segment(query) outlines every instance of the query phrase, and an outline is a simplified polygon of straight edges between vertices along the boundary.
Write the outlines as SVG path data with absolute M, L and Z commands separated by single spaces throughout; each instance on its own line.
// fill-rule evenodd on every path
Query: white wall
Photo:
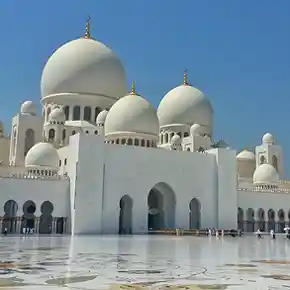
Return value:
M 147 232 L 147 219 L 148 213 L 147 200 L 150 190 L 157 184 L 161 182 L 167 184 L 175 192 L 176 206 L 176 212 L 175 223 L 176 227 L 189 228 L 189 204 L 192 198 L 197 198 L 201 205 L 201 228 L 218 227 L 217 194 L 217 185 L 218 177 L 217 173 L 216 158 L 215 154 L 204 154 L 196 152 L 176 152 L 153 148 L 148 148 L 110 144 L 105 144 L 101 136 L 77 135 L 70 138 L 70 147 L 73 138 L 77 144 L 77 139 L 80 138 L 79 147 L 75 144 L 76 153 L 75 163 L 71 162 L 71 168 L 68 168 L 68 174 L 72 180 L 77 171 L 75 188 L 71 187 L 71 198 L 75 200 L 74 207 L 74 227 L 75 233 L 118 233 L 119 221 L 120 199 L 127 193 L 133 200 L 133 233 Z M 219 155 L 220 167 L 223 171 L 219 181 L 228 180 L 223 199 L 233 195 L 229 202 L 234 202 L 233 210 L 234 214 L 230 213 L 229 217 L 234 219 L 229 224 L 236 223 L 236 187 L 232 188 L 236 183 L 236 176 L 228 175 L 226 162 L 230 163 L 229 170 L 236 170 L 235 153 L 229 155 L 227 159 L 228 150 Z M 229 205 L 223 205 L 223 211 Z M 222 225 L 226 224 L 223 219 Z M 224 220 L 226 216 L 221 216 Z
M 22 209 L 25 202 L 29 200 L 33 201 L 36 205 L 36 209 L 35 216 L 39 217 L 41 214 L 40 208 L 43 202 L 49 201 L 53 204 L 54 208 L 52 215 L 56 217 L 69 217 L 69 208 L 68 204 L 69 198 L 69 185 L 68 180 L 46 180 L 11 178 L 0 178 L 0 216 L 4 216 L 4 204 L 9 200 L 14 200 L 18 205 L 17 216 L 23 216 L 23 211 Z

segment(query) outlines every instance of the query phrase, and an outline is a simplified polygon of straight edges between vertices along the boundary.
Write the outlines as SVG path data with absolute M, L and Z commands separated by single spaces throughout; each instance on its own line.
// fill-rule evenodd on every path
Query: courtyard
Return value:
M 23 289 L 59 289 L 63 288 L 84 290 L 93 289 L 210 289 L 290 289 L 287 285 L 290 280 L 289 270 L 290 260 L 290 241 L 286 240 L 283 235 L 278 235 L 277 240 L 273 241 L 267 235 L 260 241 L 254 236 L 247 236 L 240 238 L 193 237 L 149 236 L 77 236 L 73 237 L 65 236 L 53 236 L 45 237 L 31 236 L 23 237 L 9 236 L 0 238 L 0 288 Z

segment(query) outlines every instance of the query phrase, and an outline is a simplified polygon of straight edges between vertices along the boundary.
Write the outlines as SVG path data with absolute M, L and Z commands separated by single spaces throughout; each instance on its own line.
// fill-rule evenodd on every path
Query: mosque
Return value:
M 146 233 L 152 229 L 176 228 L 195 229 L 203 228 L 240 229 L 251 232 L 260 229 L 266 231 L 273 229 L 280 233 L 290 221 L 290 181 L 283 181 L 283 151 L 270 133 L 266 133 L 253 152 L 246 149 L 238 154 L 222 140 L 213 141 L 213 109 L 209 99 L 198 89 L 190 85 L 185 71 L 183 81 L 164 96 L 156 110 L 145 98 L 137 93 L 134 82 L 128 93 L 125 71 L 120 60 L 110 48 L 92 38 L 88 20 L 84 36 L 66 43 L 54 52 L 45 65 L 41 79 L 41 116 L 37 114 L 36 105 L 30 100 L 22 104 L 19 112 L 12 119 L 11 135 L 5 136 L 3 123 L 0 127 L 0 205 L 0 226 L 2 233 L 6 227 L 9 233 L 21 233 L 23 228 L 34 228 L 38 234 L 131 234 Z

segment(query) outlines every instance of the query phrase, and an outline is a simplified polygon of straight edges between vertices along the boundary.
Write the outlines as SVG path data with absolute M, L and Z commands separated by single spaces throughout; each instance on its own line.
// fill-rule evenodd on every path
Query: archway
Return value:
M 171 187 L 165 183 L 161 182 L 155 185 L 150 191 L 148 195 L 147 203 L 148 209 L 148 230 L 154 230 L 168 228 L 175 228 L 175 207 L 176 203 L 175 194 Z
M 6 227 L 8 233 L 15 233 L 16 231 L 16 219 L 18 207 L 17 203 L 13 200 L 8 200 L 4 205 L 4 215 L 2 225 L 2 234 L 4 231 Z
M 237 216 L 238 225 L 238 229 L 242 230 L 243 232 L 244 228 L 244 213 L 243 208 L 242 210 L 239 206 Z
M 258 227 L 261 231 L 265 231 L 265 213 L 264 209 L 260 208 L 259 207 L 258 214 Z
M 195 198 L 192 198 L 189 204 L 189 211 L 190 209 L 189 216 L 189 225 L 190 229 L 198 229 L 200 228 L 201 218 L 201 206 L 199 200 Z
M 30 229 L 34 228 L 35 224 L 35 218 L 34 214 L 36 210 L 36 205 L 33 201 L 29 200 L 25 202 L 23 206 L 23 216 L 22 221 L 21 230 L 23 230 L 23 228 Z
M 25 133 L 25 137 L 24 152 L 24 156 L 26 156 L 28 152 L 33 146 L 35 142 L 35 133 L 33 129 L 27 129 Z
M 253 209 L 252 208 L 248 208 L 247 213 L 247 231 L 250 232 L 254 232 L 255 228 L 255 219 L 254 217 L 255 213 Z
M 285 224 L 285 213 L 283 209 L 280 209 L 278 212 L 278 217 L 279 221 L 278 226 L 278 232 L 282 233 L 284 232 Z
M 276 155 L 273 155 L 272 158 L 272 164 L 274 168 L 278 171 L 278 159 Z
M 272 229 L 275 230 L 275 213 L 273 209 L 269 209 L 268 212 L 268 231 Z
M 132 232 L 132 214 L 133 202 L 132 198 L 128 195 L 124 195 L 120 200 L 119 206 L 120 204 L 119 221 L 119 234 L 131 234 Z
M 49 201 L 45 201 L 41 206 L 41 213 L 39 225 L 39 234 L 51 234 L 52 232 L 52 223 L 53 219 L 52 214 L 54 208 L 52 203 Z

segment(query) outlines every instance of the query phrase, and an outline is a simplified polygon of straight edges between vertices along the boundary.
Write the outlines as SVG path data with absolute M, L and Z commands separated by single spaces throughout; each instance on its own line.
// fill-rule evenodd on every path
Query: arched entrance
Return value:
M 239 206 L 238 211 L 237 217 L 238 225 L 238 229 L 242 230 L 243 232 L 244 228 L 244 213 L 243 208 L 242 210 Z
M 30 229 L 31 229 L 35 227 L 35 218 L 34 214 L 36 210 L 36 205 L 33 201 L 29 200 L 30 201 L 26 201 L 23 206 L 23 214 L 21 230 L 23 230 L 23 228 Z
M 2 233 L 4 233 L 5 228 L 7 229 L 8 233 L 15 233 L 16 231 L 16 219 L 18 207 L 17 203 L 13 200 L 8 200 L 4 205 L 4 215 L 2 225 Z
M 261 231 L 265 231 L 265 213 L 264 209 L 260 208 L 259 207 L 258 214 L 258 227 Z
M 254 210 L 252 208 L 248 208 L 247 213 L 247 231 L 250 232 L 254 232 L 255 228 L 255 217 L 254 219 L 255 214 Z
M 279 221 L 278 226 L 278 232 L 282 233 L 284 232 L 285 224 L 285 213 L 283 209 L 280 209 L 278 212 L 278 217 Z
M 132 232 L 132 214 L 133 202 L 132 198 L 128 195 L 124 195 L 120 200 L 119 206 L 120 204 L 119 219 L 119 234 L 131 234 Z
M 161 182 L 155 185 L 150 191 L 148 195 L 147 203 L 148 209 L 148 230 L 155 230 L 167 228 L 175 228 L 175 207 L 176 203 L 175 194 L 171 187 L 165 183 Z
M 195 198 L 194 198 L 190 201 L 189 206 L 189 211 L 190 209 L 189 216 L 189 225 L 190 229 L 198 229 L 200 228 L 201 218 L 201 208 L 199 200 Z
M 273 209 L 269 209 L 268 212 L 268 231 L 273 229 L 274 231 L 275 229 L 275 213 Z
M 39 225 L 39 234 L 51 234 L 52 232 L 52 219 L 53 221 L 52 213 L 54 208 L 52 203 L 49 201 L 45 201 L 41 206 L 41 213 Z

